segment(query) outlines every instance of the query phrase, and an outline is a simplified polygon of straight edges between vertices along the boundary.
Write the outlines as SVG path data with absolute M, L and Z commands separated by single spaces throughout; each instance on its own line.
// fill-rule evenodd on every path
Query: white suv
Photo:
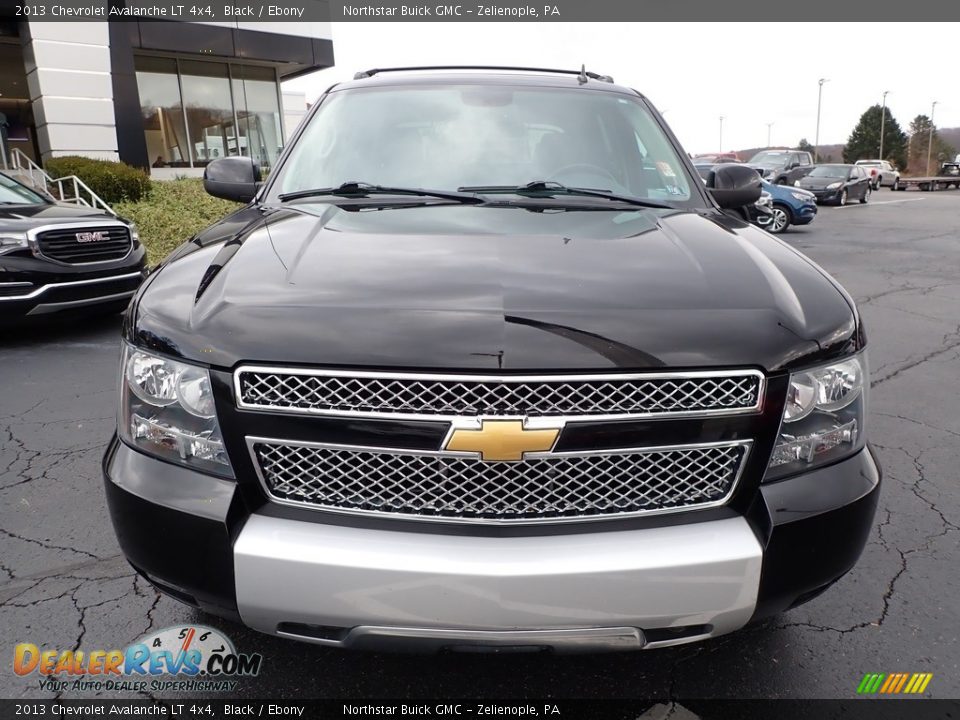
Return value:
M 899 188 L 900 173 L 889 161 L 883 160 L 858 160 L 855 164 L 862 167 L 870 175 L 874 190 L 877 189 L 882 185 L 891 187 L 892 191 Z

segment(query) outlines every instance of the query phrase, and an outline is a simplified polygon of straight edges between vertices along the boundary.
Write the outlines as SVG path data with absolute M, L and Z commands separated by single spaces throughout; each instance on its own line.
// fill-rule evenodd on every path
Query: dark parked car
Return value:
M 240 620 L 258 631 L 330 646 L 514 651 L 652 649 L 709 638 L 802 603 L 830 586 L 857 562 L 873 523 L 881 477 L 866 436 L 868 374 L 864 329 L 852 297 L 812 262 L 770 235 L 722 211 L 757 202 L 761 179 L 750 167 L 723 163 L 703 183 L 656 109 L 639 93 L 594 73 L 516 70 L 459 73 L 370 71 L 323 93 L 263 183 L 250 158 L 216 159 L 204 171 L 209 192 L 247 204 L 173 252 L 137 293 L 124 322 L 119 423 L 103 461 L 108 506 L 121 548 L 138 573 L 180 602 Z
M 749 165 L 757 170 L 765 180 L 775 184 L 792 185 L 810 171 L 814 167 L 812 155 L 808 152 L 799 150 L 765 150 L 757 153 L 748 161 Z
M 818 203 L 845 205 L 850 201 L 857 200 L 861 203 L 867 203 L 872 192 L 872 181 L 861 166 L 846 164 L 826 164 L 816 166 L 806 177 L 799 180 L 795 186 L 813 193 Z
M 144 277 L 146 256 L 133 225 L 104 211 L 70 204 L 59 203 L 0 172 L 0 323 L 18 322 L 26 318 L 70 311 L 93 313 L 119 312 L 126 306 Z

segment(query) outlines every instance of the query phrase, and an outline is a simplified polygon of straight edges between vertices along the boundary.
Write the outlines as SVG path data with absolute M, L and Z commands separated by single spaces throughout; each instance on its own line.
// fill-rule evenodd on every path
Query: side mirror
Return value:
M 719 166 L 708 175 L 707 184 L 710 193 L 719 206 L 724 209 L 736 209 L 755 203 L 761 196 L 762 189 L 760 177 L 756 170 L 744 165 L 732 164 L 725 164 Z
M 207 193 L 215 197 L 245 203 L 251 201 L 256 194 L 259 187 L 260 175 L 259 167 L 249 157 L 225 157 L 210 162 L 206 167 L 204 173 L 204 187 Z

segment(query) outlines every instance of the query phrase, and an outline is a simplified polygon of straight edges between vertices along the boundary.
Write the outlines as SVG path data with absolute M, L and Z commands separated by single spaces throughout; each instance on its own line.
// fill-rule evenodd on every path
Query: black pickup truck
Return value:
M 264 182 L 249 157 L 219 158 L 204 171 L 207 191 L 246 205 L 182 245 L 153 272 L 130 304 L 123 328 L 119 423 L 102 462 L 107 500 L 122 551 L 148 582 L 180 601 L 275 635 L 333 647 L 392 647 L 460 651 L 591 651 L 660 648 L 718 636 L 813 598 L 853 567 L 871 531 L 880 485 L 879 469 L 866 440 L 868 370 L 864 329 L 853 298 L 809 259 L 765 232 L 723 211 L 754 204 L 762 191 L 757 171 L 738 164 L 718 164 L 703 181 L 656 108 L 639 93 L 592 72 L 473 68 L 368 71 L 327 91 L 315 105 Z

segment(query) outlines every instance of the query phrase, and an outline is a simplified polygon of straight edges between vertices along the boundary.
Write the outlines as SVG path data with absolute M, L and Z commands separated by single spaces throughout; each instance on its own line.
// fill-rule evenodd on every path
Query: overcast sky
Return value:
M 938 100 L 933 121 L 940 127 L 960 127 L 960 88 L 955 61 L 938 60 L 938 49 L 953 48 L 960 33 L 960 24 L 782 23 L 714 24 L 670 23 L 379 23 L 332 23 L 336 67 L 285 83 L 284 88 L 305 91 L 310 102 L 335 82 L 350 79 L 355 71 L 375 67 L 434 64 L 483 64 L 578 68 L 584 62 L 589 70 L 611 75 L 619 83 L 643 92 L 663 113 L 686 150 L 694 153 L 748 148 L 767 145 L 767 123 L 772 122 L 771 142 L 775 145 L 795 145 L 802 136 L 814 142 L 819 77 L 829 78 L 823 89 L 820 136 L 821 144 L 844 143 L 864 110 L 889 90 L 887 105 L 904 130 L 916 114 L 929 114 L 932 101 Z M 725 116 L 720 149 L 720 115 Z

